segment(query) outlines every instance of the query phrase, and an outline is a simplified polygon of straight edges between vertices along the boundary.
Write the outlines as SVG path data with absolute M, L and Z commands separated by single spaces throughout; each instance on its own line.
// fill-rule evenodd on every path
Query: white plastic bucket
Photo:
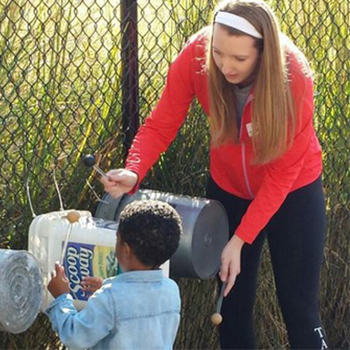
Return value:
M 26 331 L 32 324 L 36 318 L 43 300 L 43 282 L 40 270 L 37 262 L 33 255 L 25 251 L 17 251 L 0 249 L 0 330 L 16 334 Z
M 116 234 L 118 226 L 117 222 L 92 217 L 90 212 L 86 211 L 79 211 L 81 216 L 78 222 L 72 223 L 72 228 L 64 260 L 65 271 L 70 283 L 70 288 L 74 303 L 78 310 L 82 309 L 86 304 L 88 297 L 82 290 L 82 286 L 80 284 L 84 277 L 89 276 L 105 278 L 117 275 L 117 262 L 115 257 Z M 42 309 L 45 309 L 53 299 L 46 287 L 50 279 L 50 273 L 54 268 L 55 262 L 59 261 L 64 241 L 69 225 L 70 225 L 66 217 L 69 211 L 60 211 L 40 215 L 33 219 L 29 229 L 29 242 L 28 249 L 37 259 L 42 272 L 45 287 L 44 294 L 44 300 Z M 164 275 L 168 276 L 169 266 L 168 262 L 162 266 Z

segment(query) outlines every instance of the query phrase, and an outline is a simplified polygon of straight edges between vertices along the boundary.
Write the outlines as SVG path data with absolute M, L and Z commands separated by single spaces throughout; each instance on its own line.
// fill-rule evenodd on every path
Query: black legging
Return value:
M 289 194 L 281 207 L 251 245 L 246 243 L 243 247 L 241 258 L 241 272 L 237 278 L 234 287 L 223 302 L 221 313 L 223 317 L 223 322 L 220 327 L 220 341 L 222 349 L 255 349 L 255 340 L 253 324 L 253 309 L 255 298 L 257 282 L 257 275 L 261 252 L 265 236 L 267 235 L 272 262 L 278 298 L 288 333 L 289 342 L 292 349 L 327 349 L 325 335 L 321 323 L 318 310 L 318 298 L 320 270 L 322 264 L 325 239 L 325 204 L 321 177 L 314 182 Z M 207 198 L 215 199 L 221 202 L 227 211 L 230 227 L 230 235 L 234 233 L 251 201 L 240 198 L 228 193 L 217 186 L 215 182 L 210 178 L 207 187 Z

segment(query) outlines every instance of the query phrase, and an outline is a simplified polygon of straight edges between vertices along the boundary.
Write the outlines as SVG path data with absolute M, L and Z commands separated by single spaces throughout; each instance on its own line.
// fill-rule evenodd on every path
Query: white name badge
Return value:
M 247 125 L 246 123 L 246 129 L 249 136 L 250 137 L 252 137 L 253 133 L 252 123 L 248 123 Z

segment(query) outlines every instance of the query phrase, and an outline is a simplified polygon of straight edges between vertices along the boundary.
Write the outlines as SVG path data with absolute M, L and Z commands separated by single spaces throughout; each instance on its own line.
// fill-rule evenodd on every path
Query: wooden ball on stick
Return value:
M 227 285 L 227 282 L 223 282 L 221 288 L 217 303 L 216 311 L 213 315 L 212 313 L 211 319 L 210 317 L 212 323 L 217 326 L 220 325 L 223 319 L 220 313 L 223 300 L 223 294 L 225 289 Z
M 221 314 L 216 312 L 217 313 L 214 313 L 211 317 L 211 321 L 214 325 L 218 326 L 217 325 L 221 324 L 222 320 L 222 318 Z
M 74 211 L 70 211 L 65 218 L 69 221 L 69 225 L 67 229 L 64 241 L 63 247 L 61 252 L 61 256 L 59 261 L 62 266 L 64 259 L 68 244 L 68 243 L 72 229 L 73 224 L 79 221 L 80 217 L 80 213 L 78 211 L 72 210 Z
M 77 211 L 70 211 L 67 215 L 67 217 L 68 221 L 72 224 L 79 221 L 80 217 L 80 213 Z

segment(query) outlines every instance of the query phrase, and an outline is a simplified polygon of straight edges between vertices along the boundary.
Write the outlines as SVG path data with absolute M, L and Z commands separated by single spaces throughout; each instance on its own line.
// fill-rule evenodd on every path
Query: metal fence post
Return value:
M 139 126 L 139 119 L 138 72 L 138 52 L 137 11 L 137 0 L 121 0 L 121 31 L 122 35 L 121 46 L 122 72 L 122 81 L 121 85 L 122 91 L 122 114 L 123 132 L 125 136 L 124 143 L 124 152 L 125 158 Z

